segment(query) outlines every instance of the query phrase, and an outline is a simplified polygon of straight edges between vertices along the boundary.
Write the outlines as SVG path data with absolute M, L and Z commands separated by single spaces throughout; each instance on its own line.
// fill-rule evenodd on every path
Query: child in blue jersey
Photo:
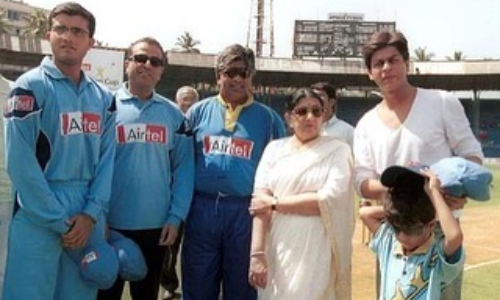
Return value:
M 458 275 L 463 267 L 465 256 L 462 245 L 463 235 L 459 223 L 452 214 L 442 195 L 441 184 L 439 180 L 433 172 L 426 168 L 419 170 L 398 166 L 393 166 L 386 169 L 381 176 L 381 183 L 388 188 L 388 197 L 384 201 L 383 206 L 365 206 L 360 208 L 360 216 L 364 223 L 375 236 L 370 245 L 371 249 L 376 253 L 381 267 L 380 299 L 402 299 L 429 300 L 440 299 L 442 290 L 447 285 Z M 433 232 L 438 219 L 443 232 L 443 237 L 436 237 Z
M 78 265 L 70 258 L 65 249 L 84 249 L 91 239 L 104 239 L 104 216 L 109 200 L 115 150 L 114 135 L 115 106 L 111 93 L 105 88 L 82 72 L 82 60 L 94 44 L 95 18 L 90 12 L 76 2 L 58 4 L 49 15 L 46 37 L 50 43 L 53 56 L 44 58 L 39 67 L 25 73 L 14 83 L 4 111 L 6 147 L 6 169 L 12 183 L 15 206 L 10 228 L 4 287 L 2 299 L 7 300 L 29 299 L 34 300 L 94 300 L 98 289 L 87 284 L 79 272 Z

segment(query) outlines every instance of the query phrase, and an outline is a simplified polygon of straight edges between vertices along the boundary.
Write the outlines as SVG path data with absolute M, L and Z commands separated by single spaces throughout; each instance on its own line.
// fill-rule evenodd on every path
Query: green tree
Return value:
M 177 41 L 175 45 L 179 47 L 176 51 L 190 53 L 200 53 L 200 51 L 196 46 L 200 45 L 201 44 L 199 40 L 195 40 L 191 34 L 192 33 L 190 33 L 186 31 L 184 34 L 177 38 Z
M 48 29 L 48 17 L 43 9 L 36 9 L 30 16 L 26 18 L 27 24 L 23 33 L 23 37 L 43 38 Z
M 9 21 L 7 17 L 7 13 L 4 9 L 0 8 L 0 35 L 3 34 L 8 34 L 11 26 L 9 25 Z
M 462 51 L 454 51 L 453 55 L 452 56 L 448 56 L 445 58 L 449 61 L 462 61 L 466 59 L 466 57 Z
M 426 47 L 418 47 L 418 48 L 414 50 L 414 59 L 417 61 L 430 61 L 435 55 L 435 54 L 431 52 L 427 52 L 427 51 Z

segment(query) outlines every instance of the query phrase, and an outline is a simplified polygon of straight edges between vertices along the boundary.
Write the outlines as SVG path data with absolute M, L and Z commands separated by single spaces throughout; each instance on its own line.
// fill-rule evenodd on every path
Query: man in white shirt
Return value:
M 353 143 L 353 136 L 354 128 L 348 123 L 342 120 L 337 118 L 336 114 L 337 110 L 337 95 L 336 90 L 334 86 L 326 82 L 319 82 L 312 85 L 311 88 L 321 97 L 324 102 L 324 109 L 325 107 L 323 130 L 321 134 L 335 137 L 347 143 L 352 149 Z
M 383 98 L 381 102 L 365 114 L 356 125 L 354 137 L 355 179 L 355 186 L 361 198 L 381 200 L 387 193 L 387 188 L 380 183 L 380 174 L 391 165 L 407 165 L 412 162 L 418 162 L 430 165 L 446 157 L 459 156 L 481 164 L 483 157 L 481 146 L 473 134 L 463 108 L 459 100 L 449 92 L 418 88 L 408 83 L 409 53 L 407 40 L 401 32 L 381 31 L 373 34 L 364 47 L 363 55 L 369 78 L 377 85 Z M 461 275 L 443 290 L 441 300 L 460 300 L 461 286 Z M 453 198 L 448 195 L 443 196 L 452 210 L 460 209 L 465 203 L 465 198 Z

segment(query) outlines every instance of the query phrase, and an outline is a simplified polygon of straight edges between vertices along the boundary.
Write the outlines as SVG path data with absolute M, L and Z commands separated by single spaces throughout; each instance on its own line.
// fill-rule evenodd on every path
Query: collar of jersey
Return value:
M 239 115 L 245 106 L 246 107 L 247 107 L 251 105 L 254 101 L 253 95 L 250 94 L 246 101 L 242 104 L 241 105 L 237 105 L 234 109 L 229 105 L 227 104 L 228 102 L 224 100 L 220 94 L 217 97 L 218 101 L 225 107 L 225 129 L 228 131 L 233 131 L 235 127 L 237 119 L 238 119 Z
M 50 57 L 46 56 L 42 61 L 41 66 L 46 73 L 51 77 L 58 80 L 68 79 L 69 81 L 69 78 L 60 71 L 54 63 L 52 59 Z M 91 80 L 85 72 L 81 71 L 82 75 L 80 84 L 88 84 L 92 81 Z
M 128 82 L 124 82 L 119 89 L 115 92 L 115 96 L 117 100 L 124 101 L 138 99 L 136 96 L 131 93 L 128 89 Z M 165 101 L 163 100 L 158 98 L 156 93 L 153 89 L 153 94 L 151 98 L 148 100 L 157 101 Z

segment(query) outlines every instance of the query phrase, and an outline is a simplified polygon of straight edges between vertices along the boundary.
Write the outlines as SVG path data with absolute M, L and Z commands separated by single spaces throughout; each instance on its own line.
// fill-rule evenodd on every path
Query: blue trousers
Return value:
M 250 251 L 252 219 L 249 213 L 250 196 L 246 197 L 236 197 L 216 195 L 201 195 L 196 192 L 186 222 L 182 255 L 182 290 L 183 300 L 215 300 L 219 299 L 220 288 L 222 284 L 222 294 L 224 300 L 257 300 L 256 290 L 248 284 L 248 275 Z
M 9 236 L 3 295 L 2 300 L 18 300 L 22 299 L 39 300 L 94 300 L 97 294 L 97 290 L 87 285 L 80 275 L 78 265 L 63 251 L 61 234 L 34 222 L 23 208 L 19 208 L 12 218 L 9 230 Z M 80 213 L 83 208 L 85 196 L 88 190 L 87 186 L 72 186 L 67 188 L 61 187 L 54 189 L 58 199 L 65 199 L 64 205 L 70 216 Z M 96 224 L 92 238 L 104 238 L 104 218 L 102 217 Z

